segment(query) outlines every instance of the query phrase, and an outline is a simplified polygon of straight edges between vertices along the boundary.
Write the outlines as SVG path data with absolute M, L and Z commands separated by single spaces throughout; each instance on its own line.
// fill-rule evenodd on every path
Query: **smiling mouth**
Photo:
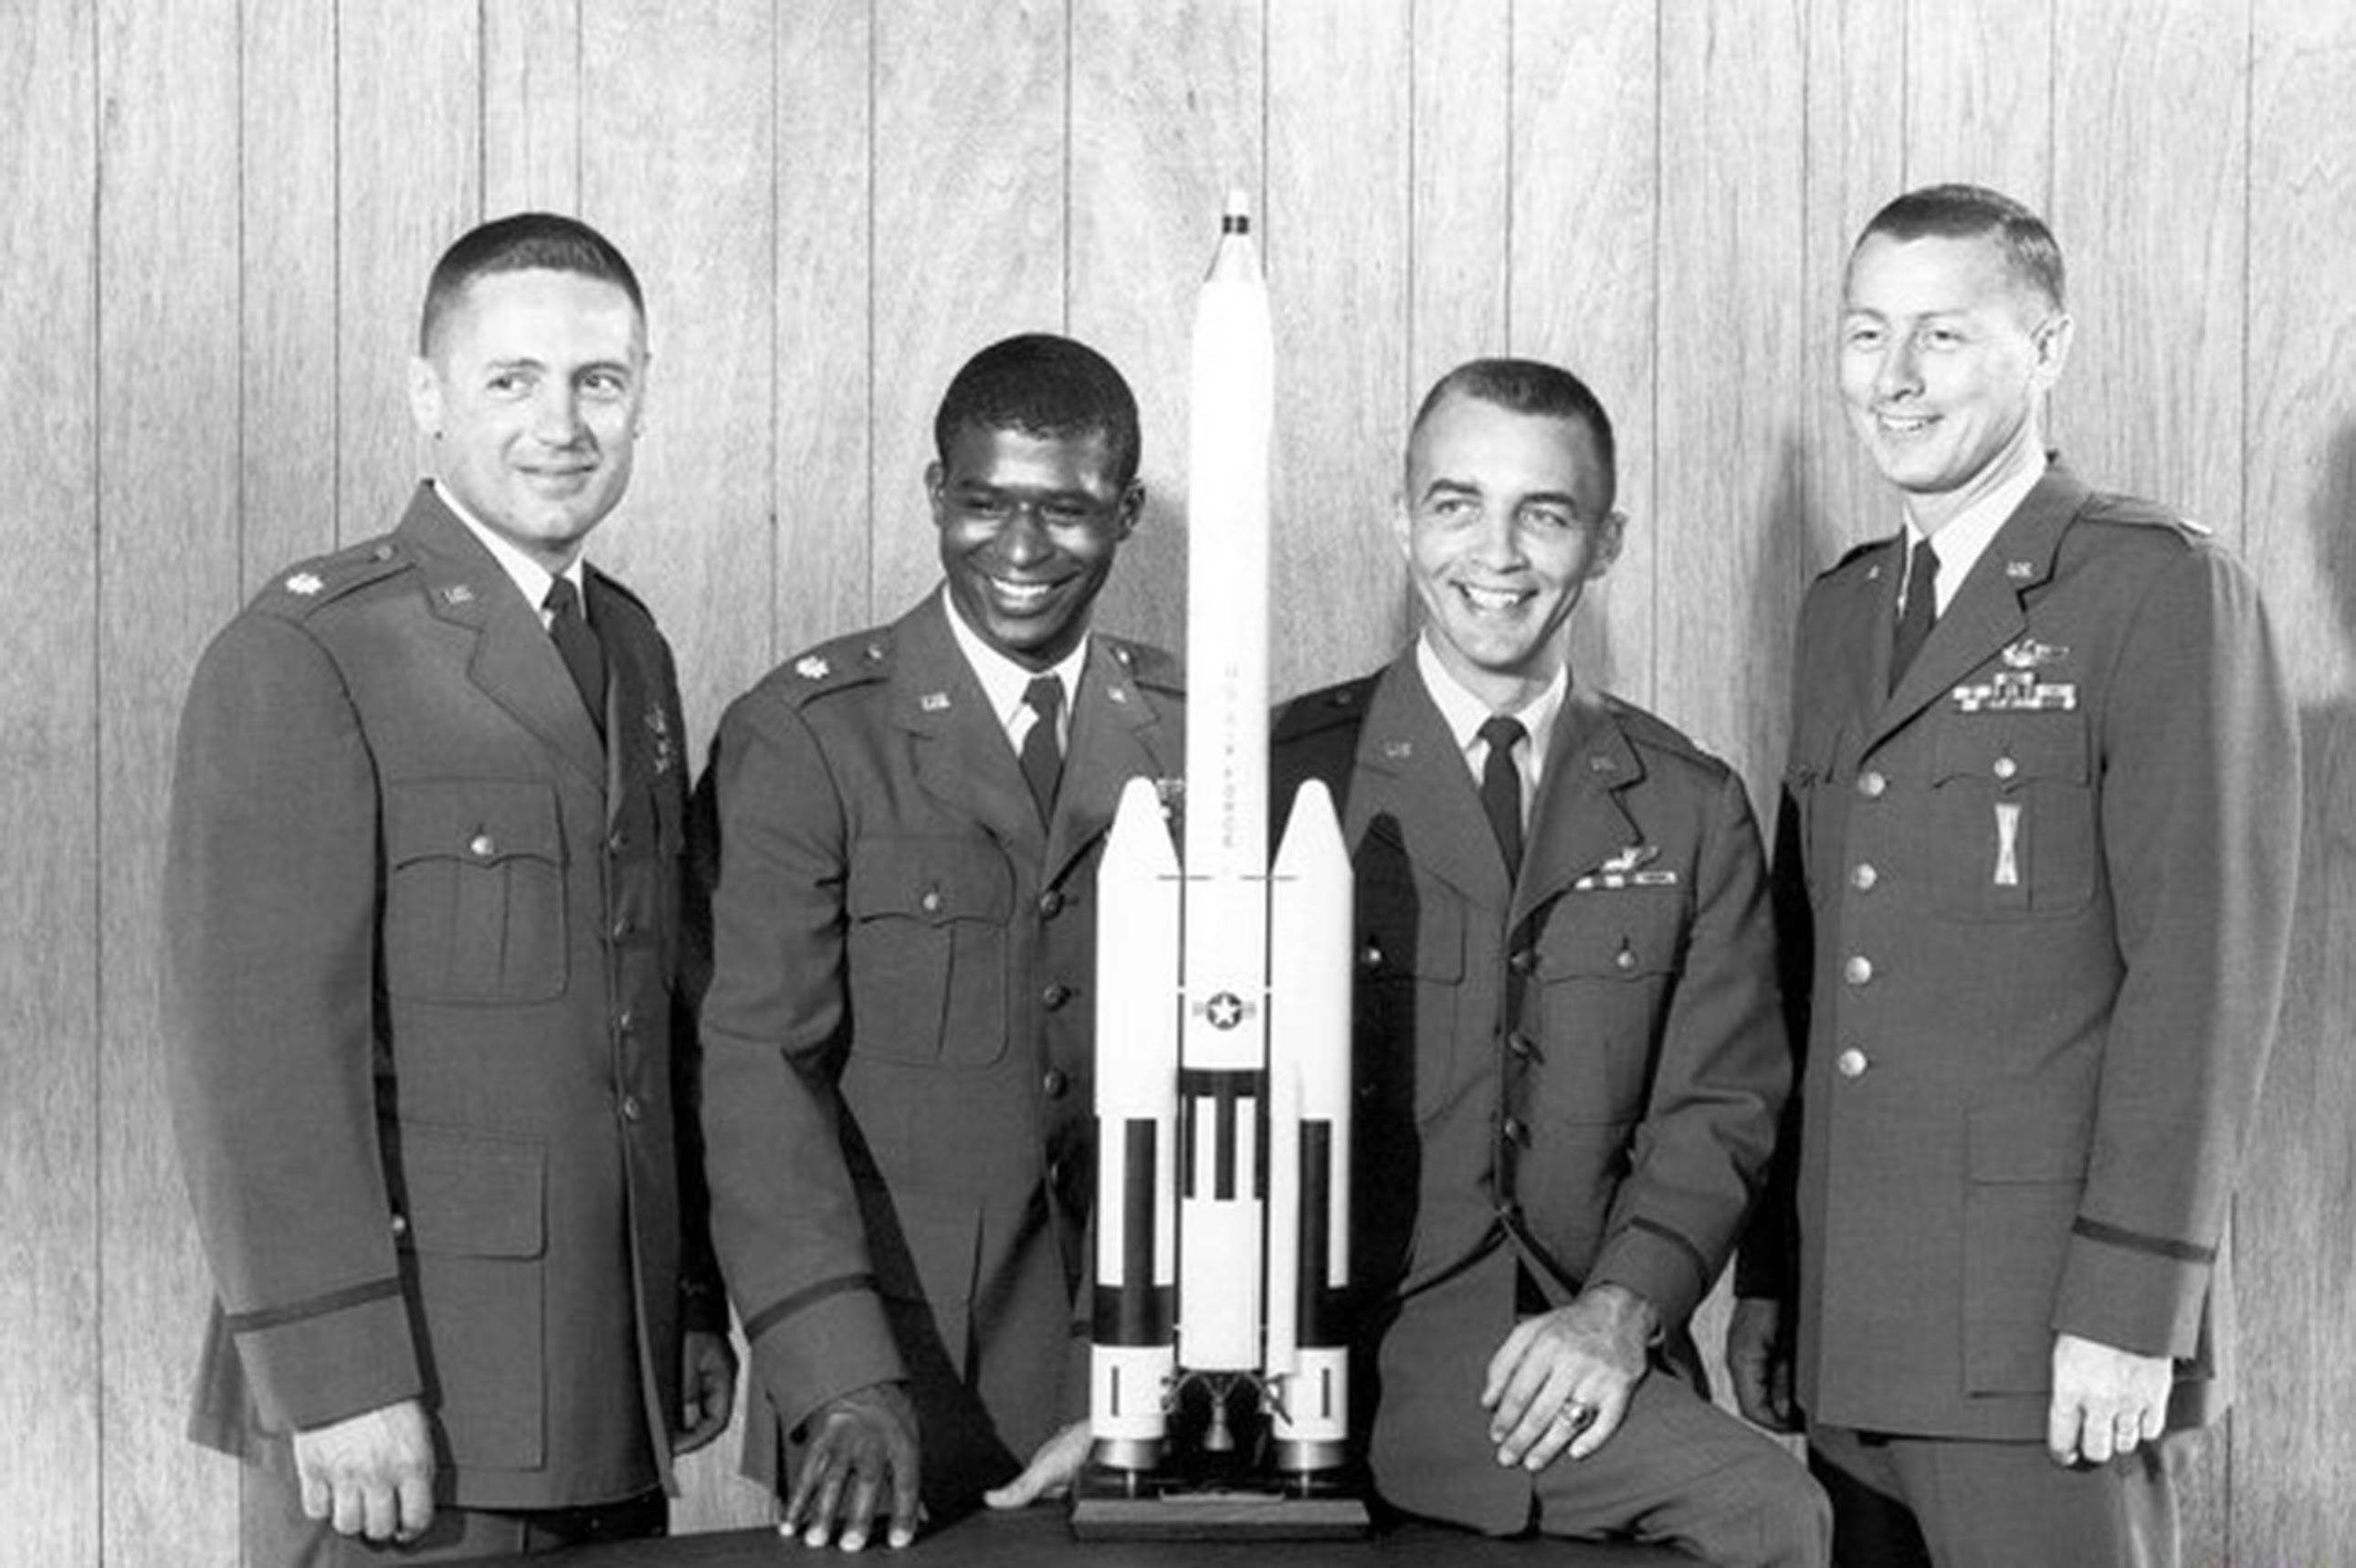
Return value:
M 1451 585 L 1475 614 L 1482 616 L 1503 616 L 1515 612 L 1533 596 L 1529 590 L 1512 590 L 1491 588 L 1460 582 Z
M 1930 428 L 1937 416 L 1923 414 L 1905 414 L 1879 412 L 1873 415 L 1877 427 L 1884 433 L 1895 436 L 1909 436 L 1921 434 Z
M 1059 581 L 1038 582 L 1017 580 L 984 575 L 994 596 L 1010 608 L 1020 610 L 1037 608 L 1044 605 L 1061 585 Z

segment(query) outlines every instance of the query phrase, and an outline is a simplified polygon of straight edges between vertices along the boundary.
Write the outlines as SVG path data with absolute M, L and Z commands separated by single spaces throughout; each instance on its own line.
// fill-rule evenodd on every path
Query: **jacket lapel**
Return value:
M 1639 832 L 1616 794 L 1643 779 L 1644 770 L 1639 757 L 1599 694 L 1575 685 L 1566 698 L 1551 741 L 1547 767 L 1532 815 L 1521 876 L 1515 889 L 1509 929 L 1614 854 L 1639 844 Z
M 1387 670 L 1370 700 L 1355 761 L 1359 779 L 1351 791 L 1345 836 L 1355 844 L 1363 832 L 1387 837 L 1416 865 L 1451 885 L 1477 907 L 1502 910 L 1511 895 L 1505 863 L 1480 803 L 1476 787 L 1452 735 L 1423 684 L 1411 646 Z
M 558 652 L 535 614 L 502 568 L 429 488 L 423 485 L 397 532 L 418 558 L 431 611 L 442 620 L 471 629 L 478 638 L 468 672 L 477 686 L 559 755 L 602 785 L 607 776 L 605 750 Z
M 1067 751 L 1043 865 L 1044 885 L 1052 885 L 1108 829 L 1122 789 L 1132 777 L 1173 778 L 1183 771 L 1181 744 L 1132 681 L 1119 645 L 1093 635 L 1075 700 Z
M 954 811 L 976 817 L 992 835 L 1035 862 L 1044 854 L 1045 832 L 1004 731 L 979 682 L 950 633 L 941 596 L 936 593 L 901 619 L 894 634 L 899 652 L 893 670 L 891 707 L 894 722 L 913 738 L 916 775 L 922 788 Z
M 2087 488 L 2056 460 L 1993 538 L 1946 611 L 1938 618 L 1916 659 L 1874 721 L 1867 744 L 1869 750 L 1938 699 L 2028 628 L 2021 596 L 2050 577 L 2061 534 L 2087 497 Z M 1887 648 L 1893 632 L 1887 623 L 1877 632 L 1879 647 Z

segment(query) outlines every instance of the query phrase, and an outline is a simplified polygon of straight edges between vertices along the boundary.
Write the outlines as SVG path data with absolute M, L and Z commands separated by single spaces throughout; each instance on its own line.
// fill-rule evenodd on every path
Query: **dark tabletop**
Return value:
M 765 1528 L 583 1548 L 529 1560 L 540 1568 L 847 1568 L 854 1563 L 888 1568 L 1030 1568 L 1035 1564 L 1067 1564 L 1100 1568 L 1362 1568 L 1367 1564 L 1439 1564 L 1464 1568 L 1545 1563 L 1550 1568 L 1669 1568 L 1692 1560 L 1665 1551 L 1632 1546 L 1580 1544 L 1537 1538 L 1499 1541 L 1431 1525 L 1408 1524 L 1355 1541 L 1078 1541 L 1073 1538 L 1064 1505 L 1043 1505 L 1017 1513 L 980 1513 L 957 1521 L 897 1553 L 873 1543 L 858 1555 L 806 1548 Z

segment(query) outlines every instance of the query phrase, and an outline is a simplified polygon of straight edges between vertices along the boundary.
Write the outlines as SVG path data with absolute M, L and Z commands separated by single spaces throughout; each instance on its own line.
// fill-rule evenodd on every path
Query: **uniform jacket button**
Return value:
M 643 1104 L 635 1094 L 624 1093 L 619 1103 L 620 1114 L 626 1122 L 637 1122 L 643 1114 Z
M 1536 965 L 1536 956 L 1534 950 L 1527 949 L 1521 949 L 1511 954 L 1508 962 L 1514 972 L 1526 976 L 1534 972 Z
M 1993 762 L 1992 768 L 1995 777 L 1999 780 L 2008 781 L 2016 776 L 2019 770 L 2019 765 L 2011 756 L 2000 756 Z
M 1041 993 L 1041 1000 L 1044 1006 L 1050 1010 L 1059 1009 L 1069 1001 L 1073 993 L 1071 988 L 1060 983 L 1051 983 L 1044 988 Z
M 1863 1050 L 1854 1047 L 1842 1049 L 1836 1059 L 1836 1068 L 1842 1077 L 1853 1079 L 1861 1077 L 1868 1069 L 1869 1059 Z
M 1044 918 L 1052 918 L 1063 910 L 1066 902 L 1065 895 L 1058 889 L 1048 889 L 1040 896 L 1037 905 L 1039 914 Z
M 1530 1131 L 1526 1123 L 1517 1117 L 1508 1116 L 1504 1120 L 1503 1128 L 1505 1136 L 1511 1142 L 1518 1145 L 1526 1147 L 1530 1142 Z
M 938 913 L 942 906 L 942 897 L 937 889 L 927 889 L 919 898 L 920 908 L 927 914 Z
M 1879 875 L 1877 868 L 1869 863 L 1861 863 L 1852 868 L 1850 875 L 1850 883 L 1855 889 L 1861 892 L 1872 890 L 1878 884 Z
M 1044 1074 L 1042 1086 L 1044 1093 L 1050 1099 L 1060 1099 L 1066 1091 L 1069 1086 L 1068 1077 L 1060 1069 L 1049 1068 Z
M 1885 793 L 1888 782 L 1886 778 L 1879 770 L 1869 769 L 1859 775 L 1857 783 L 1858 791 L 1867 799 L 1879 799 Z
M 496 842 L 489 832 L 478 832 L 470 841 L 468 846 L 469 852 L 478 858 L 488 859 L 496 853 Z
M 1853 955 L 1845 961 L 1843 971 L 1845 980 L 1852 986 L 1863 986 L 1870 982 L 1874 973 L 1874 966 L 1869 959 L 1862 955 Z

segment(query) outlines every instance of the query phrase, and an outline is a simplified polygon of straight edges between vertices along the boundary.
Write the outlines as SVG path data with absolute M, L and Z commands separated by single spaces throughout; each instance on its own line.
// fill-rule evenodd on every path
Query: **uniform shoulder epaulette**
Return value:
M 1702 763 L 1714 764 L 1718 761 L 1682 731 L 1646 710 L 1607 693 L 1603 702 L 1623 731 L 1633 743 L 1681 755 Z
M 1165 694 L 1183 696 L 1185 687 L 1183 663 L 1169 652 L 1153 645 L 1105 636 L 1101 639 L 1109 657 L 1124 670 L 1134 683 Z
M 1886 535 L 1864 541 L 1850 547 L 1819 575 L 1820 579 L 1829 577 L 1847 568 L 1867 555 L 1890 543 L 1890 537 Z
M 301 562 L 279 575 L 257 593 L 251 604 L 253 609 L 298 620 L 366 585 L 410 569 L 414 564 L 395 535 L 383 535 L 326 555 Z
M 812 648 L 778 667 L 771 681 L 796 706 L 822 695 L 887 678 L 894 663 L 894 643 L 891 628 L 884 627 L 841 637 Z
M 1375 688 L 1380 679 L 1378 672 L 1308 693 L 1288 701 L 1278 712 L 1272 728 L 1273 742 L 1280 745 L 1344 726 L 1355 727 L 1362 725 Z
M 2158 528 L 2169 531 L 2189 542 L 2207 541 L 2213 536 L 2213 530 L 2171 508 L 2139 497 L 2100 491 L 2090 498 L 2078 514 L 2082 520 L 2095 523 Z

